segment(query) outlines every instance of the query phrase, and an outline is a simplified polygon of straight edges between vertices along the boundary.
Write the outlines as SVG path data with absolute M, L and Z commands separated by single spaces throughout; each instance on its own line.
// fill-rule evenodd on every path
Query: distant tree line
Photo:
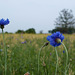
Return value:
M 61 31 L 59 32 L 64 33 L 70 34 L 75 33 L 75 28 L 65 28 L 67 29 L 63 28 L 55 28 L 57 29 L 49 30 L 48 33 L 53 33 L 57 31 Z
M 28 34 L 32 33 L 30 34 L 35 34 L 36 32 L 34 28 L 31 28 L 25 31 L 23 30 L 19 30 L 14 33 L 30 33 Z

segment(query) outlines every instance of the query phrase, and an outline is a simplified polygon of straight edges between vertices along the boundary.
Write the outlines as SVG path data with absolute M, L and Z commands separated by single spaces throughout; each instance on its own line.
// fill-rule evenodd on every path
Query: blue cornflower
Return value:
M 64 49 L 63 52 L 64 53 L 65 53 Z
M 3 26 L 9 24 L 10 20 L 9 22 L 9 19 L 6 19 L 6 20 L 2 18 L 0 21 L 0 28 L 3 29 L 5 27 Z
M 63 42 L 64 37 L 60 32 L 56 32 L 56 33 L 51 34 L 53 35 L 47 36 L 47 40 L 51 43 L 49 44 L 55 47 L 61 45 L 62 40 Z
M 21 42 L 21 44 L 24 44 L 24 42 Z

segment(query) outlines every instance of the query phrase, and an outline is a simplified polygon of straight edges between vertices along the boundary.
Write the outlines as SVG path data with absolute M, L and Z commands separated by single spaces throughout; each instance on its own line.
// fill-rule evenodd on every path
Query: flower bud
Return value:
M 49 43 L 50 42 L 46 42 L 43 47 L 47 46 Z

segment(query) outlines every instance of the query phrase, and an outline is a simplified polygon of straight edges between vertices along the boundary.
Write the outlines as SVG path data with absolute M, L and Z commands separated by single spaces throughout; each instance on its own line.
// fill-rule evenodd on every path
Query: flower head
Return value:
M 21 42 L 21 44 L 24 44 L 24 42 Z
M 9 19 L 6 19 L 6 20 L 2 18 L 0 21 L 0 28 L 3 29 L 5 27 L 3 26 L 9 24 L 10 20 L 9 22 Z
M 51 34 L 53 35 L 47 36 L 47 40 L 51 43 L 49 44 L 55 47 L 61 45 L 62 40 L 63 42 L 64 37 L 60 32 L 56 32 L 56 33 Z
M 65 53 L 64 49 L 63 52 L 64 53 Z

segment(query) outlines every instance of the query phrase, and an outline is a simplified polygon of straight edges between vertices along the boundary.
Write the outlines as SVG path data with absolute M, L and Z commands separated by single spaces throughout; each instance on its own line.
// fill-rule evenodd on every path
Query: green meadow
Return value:
M 38 75 L 38 54 L 40 49 L 44 44 L 44 43 L 48 42 L 46 38 L 46 37 L 51 34 L 6 34 L 4 35 L 5 37 L 7 52 L 7 75 L 23 75 L 27 72 L 31 73 L 29 74 L 32 75 Z M 40 56 L 40 63 L 39 61 L 40 65 L 39 63 L 40 70 L 39 75 L 55 75 L 56 63 L 56 57 L 55 48 L 49 44 L 49 45 L 42 48 Z M 64 34 L 65 40 L 64 38 L 63 42 L 67 48 L 69 57 L 68 64 L 67 75 L 75 75 L 75 34 Z M 63 54 L 63 50 L 64 52 L 65 50 L 63 46 L 61 45 L 57 47 L 56 47 L 58 54 L 58 58 L 59 56 L 58 61 L 59 59 L 58 64 L 58 68 L 57 75 L 64 75 L 65 69 L 66 56 L 65 52 Z M 0 75 L 4 75 L 4 70 L 5 70 L 4 68 L 5 64 L 4 51 L 3 38 L 1 33 L 0 35 Z

